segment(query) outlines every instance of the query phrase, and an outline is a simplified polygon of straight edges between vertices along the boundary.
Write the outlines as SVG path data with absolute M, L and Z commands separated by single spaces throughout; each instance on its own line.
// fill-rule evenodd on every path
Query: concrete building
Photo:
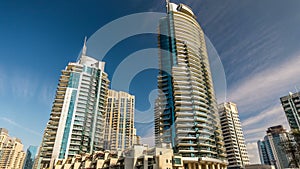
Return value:
M 23 169 L 33 169 L 34 164 L 36 157 L 36 156 L 38 152 L 38 147 L 36 146 L 29 146 L 29 147 L 26 152 L 26 155 L 24 163 Z
M 6 129 L 2 128 L 0 128 L 0 169 L 20 169 L 24 166 L 23 165 L 25 157 L 25 153 L 23 150 L 23 145 L 20 139 L 17 138 L 13 138 L 8 135 L 8 131 Z
M 104 141 L 104 149 L 114 151 L 122 151 L 130 147 L 134 144 L 136 137 L 136 131 L 134 127 L 134 118 L 135 100 L 135 96 L 129 94 L 125 92 L 120 91 L 108 90 L 108 101 L 107 106 L 106 123 Z
M 77 62 L 73 62 L 68 64 L 61 74 L 51 112 L 50 117 L 45 130 L 39 152 L 37 168 L 51 168 L 54 162 L 58 159 L 64 159 L 82 153 L 90 153 L 104 149 L 104 131 L 106 114 L 107 96 L 109 81 L 107 75 L 104 70 L 105 63 L 97 60 L 86 55 L 87 48 L 85 41 L 80 58 Z
M 192 166 L 192 168 L 204 168 L 207 164 L 212 168 L 225 167 L 227 164 L 223 139 L 216 101 L 214 91 L 204 34 L 191 8 L 183 4 L 178 5 L 167 1 L 167 13 L 166 17 L 161 18 L 159 25 L 159 35 L 158 39 L 160 48 L 159 63 L 158 87 L 160 91 L 155 106 L 155 139 L 156 145 L 163 143 L 171 143 L 174 152 L 182 155 L 183 161 L 186 162 L 185 167 Z
M 291 129 L 294 130 L 300 130 L 300 92 L 296 92 L 298 93 L 289 93 L 289 95 L 285 96 L 280 98 L 282 106 L 286 115 L 287 119 Z
M 135 168 L 140 169 L 146 169 L 150 168 L 155 169 L 167 168 L 170 169 L 175 168 L 182 169 L 182 163 L 181 159 L 178 159 L 177 164 L 174 165 L 178 167 L 173 167 L 173 151 L 171 147 L 149 148 L 147 145 L 134 145 L 134 146 L 126 150 L 122 153 L 111 152 L 109 151 L 99 151 L 92 154 L 83 154 L 74 156 L 71 158 L 57 160 L 55 164 L 54 169 L 67 169 L 71 168 L 76 169 L 83 168 L 98 169 L 121 169 L 119 168 L 127 169 L 131 169 Z
M 258 141 L 258 146 L 261 163 L 267 165 L 273 165 L 277 168 L 275 169 L 280 169 L 289 168 L 289 158 L 286 153 L 282 150 L 281 143 L 281 141 L 283 141 L 287 139 L 288 134 L 284 128 L 280 125 L 277 126 L 275 126 L 268 128 L 267 133 L 267 135 L 265 136 L 263 141 Z
M 245 168 L 245 166 L 249 164 L 249 160 L 248 153 L 246 147 L 243 133 L 241 125 L 237 108 L 236 104 L 235 104 L 231 102 L 224 102 L 226 103 L 219 104 L 218 109 L 221 122 L 222 129 L 225 145 L 227 155 L 228 165 L 228 169 L 236 169 Z

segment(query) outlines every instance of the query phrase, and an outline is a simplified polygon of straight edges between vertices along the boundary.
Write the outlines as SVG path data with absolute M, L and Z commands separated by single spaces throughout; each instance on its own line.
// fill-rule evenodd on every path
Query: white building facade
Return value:
M 86 55 L 86 46 L 84 42 L 84 45 L 80 59 L 74 63 L 69 63 L 63 71 L 62 71 L 57 89 L 55 98 L 49 120 L 46 127 L 37 160 L 38 160 L 36 168 L 43 168 L 52 167 L 56 160 L 74 156 L 75 154 L 86 153 L 91 153 L 94 151 L 102 150 L 104 147 L 104 134 L 107 100 L 107 95 L 109 83 L 107 75 L 104 71 L 104 67 L 105 63 L 92 58 Z
M 246 148 L 245 141 L 239 116 L 237 107 L 235 103 L 229 102 L 224 102 L 226 103 L 219 104 L 218 109 L 221 122 L 222 129 L 225 145 L 227 155 L 227 159 L 229 163 L 228 165 L 228 169 L 236 169 L 245 168 L 245 166 L 249 164 L 249 160 L 248 153 Z

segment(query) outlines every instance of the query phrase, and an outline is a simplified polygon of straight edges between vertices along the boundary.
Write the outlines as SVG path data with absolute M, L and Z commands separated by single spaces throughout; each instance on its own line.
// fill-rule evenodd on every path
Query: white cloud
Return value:
M 284 128 L 289 129 L 289 127 L 285 115 L 281 109 L 280 105 L 276 105 L 269 108 L 268 108 L 261 113 L 255 116 L 249 118 L 242 122 L 243 126 L 244 134 L 247 142 L 248 141 L 255 141 L 254 138 L 259 138 L 256 140 L 262 139 L 264 136 L 266 132 L 267 128 L 277 125 L 283 125 Z
M 242 121 L 243 129 L 248 149 L 250 159 L 253 164 L 259 162 L 257 153 L 258 149 L 256 145 L 256 141 L 261 139 L 265 136 L 267 128 L 277 125 L 283 125 L 285 129 L 289 129 L 285 114 L 281 106 L 279 98 L 287 94 L 289 90 L 293 89 L 295 85 L 300 84 L 300 78 L 296 78 L 300 73 L 300 54 L 292 59 L 282 63 L 266 68 L 262 71 L 247 78 L 241 82 L 230 88 L 229 96 L 230 100 L 236 102 L 240 110 L 241 117 L 248 117 Z
M 287 94 L 288 89 L 293 89 L 295 85 L 300 85 L 300 78 L 296 78 L 300 75 L 300 55 L 281 64 L 275 65 L 267 69 L 248 78 L 235 86 L 231 87 L 228 98 L 238 103 L 241 108 L 246 109 L 251 109 L 251 108 L 264 106 L 270 103 L 270 101 L 279 100 L 280 97 Z
M 257 143 L 255 142 L 250 142 L 252 143 L 247 143 L 246 145 L 248 152 L 248 154 L 250 161 L 251 164 L 259 164 L 261 163 L 259 157 L 259 155 L 257 147 Z
M 249 158 L 252 164 L 253 163 L 259 163 L 258 147 L 257 147 L 256 143 L 258 140 L 262 140 L 266 134 L 266 131 L 269 127 L 277 125 L 283 125 L 287 130 L 288 126 L 287 121 L 284 113 L 280 105 L 274 105 L 262 111 L 262 112 L 255 116 L 253 116 L 247 119 L 243 122 L 242 123 L 244 127 L 243 128 L 246 142 L 248 142 L 247 145 L 247 149 L 249 154 Z

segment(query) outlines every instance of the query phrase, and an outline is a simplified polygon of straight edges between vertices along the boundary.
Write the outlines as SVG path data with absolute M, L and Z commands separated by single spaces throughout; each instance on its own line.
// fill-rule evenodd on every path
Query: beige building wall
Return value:
M 114 151 L 122 151 L 126 149 L 131 147 L 136 141 L 136 131 L 134 127 L 134 116 L 135 100 L 135 96 L 129 94 L 125 92 L 120 91 L 108 90 L 108 102 L 106 118 L 106 122 L 104 144 L 104 149 Z
M 20 169 L 24 166 L 23 165 L 25 158 L 25 153 L 23 150 L 23 145 L 20 139 L 16 138 L 13 138 L 9 137 L 8 132 L 6 129 L 0 128 L 0 169 Z

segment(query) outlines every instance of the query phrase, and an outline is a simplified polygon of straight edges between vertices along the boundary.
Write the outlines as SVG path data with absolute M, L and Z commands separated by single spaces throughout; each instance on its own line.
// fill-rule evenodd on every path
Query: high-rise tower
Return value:
M 68 64 L 61 74 L 50 116 L 44 134 L 38 157 L 38 163 L 37 168 L 43 168 L 52 167 L 56 159 L 61 159 L 73 156 L 80 153 L 91 153 L 94 151 L 103 149 L 104 133 L 107 100 L 107 96 L 109 81 L 107 75 L 104 71 L 104 62 L 101 62 L 86 55 L 86 42 L 84 44 L 80 58 L 77 62 Z
M 243 133 L 240 121 L 236 104 L 235 104 L 231 102 L 224 102 L 226 103 L 219 104 L 218 108 L 221 121 L 222 130 L 224 139 L 227 156 L 228 162 L 229 162 L 228 169 L 232 169 L 245 168 L 245 166 L 249 164 L 249 160 L 248 153 L 246 147 Z
M 224 144 L 216 102 L 205 40 L 205 36 L 192 10 L 187 6 L 183 4 L 178 5 L 167 1 L 167 16 L 161 19 L 159 25 L 159 46 L 161 50 L 159 60 L 160 71 L 158 77 L 158 87 L 160 91 L 155 107 L 155 130 L 156 144 L 163 142 L 172 144 L 174 151 L 182 155 L 185 161 L 191 161 L 185 167 L 209 167 L 222 168 L 226 165 Z
M 294 130 L 300 130 L 300 92 L 296 93 L 291 93 L 288 95 L 281 98 L 280 98 L 282 106 L 284 110 L 289 124 L 291 129 Z
M 280 125 L 276 126 L 275 126 L 268 128 L 267 133 L 267 135 L 265 136 L 263 141 L 258 141 L 258 145 L 260 158 L 262 164 L 274 165 L 277 169 L 289 168 L 289 158 L 286 153 L 282 150 L 281 142 L 287 140 L 288 134 L 284 128 Z
M 134 126 L 134 114 L 135 100 L 135 96 L 129 94 L 125 92 L 119 91 L 109 90 L 108 93 L 107 116 L 106 114 L 105 140 L 104 138 L 105 145 L 104 149 L 115 151 L 121 150 L 121 151 L 131 147 L 134 143 L 135 138 L 136 136 Z

